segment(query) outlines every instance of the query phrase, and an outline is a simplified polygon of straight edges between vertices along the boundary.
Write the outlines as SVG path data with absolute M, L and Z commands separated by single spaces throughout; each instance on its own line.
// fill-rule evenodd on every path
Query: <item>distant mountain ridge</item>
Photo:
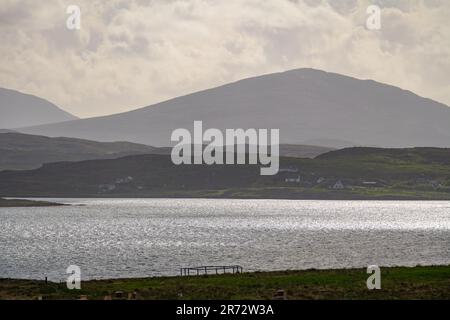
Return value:
M 77 120 L 78 118 L 63 110 L 54 104 L 44 99 L 31 95 L 22 93 L 18 91 L 2 88 L 0 88 L 0 129 L 9 129 L 21 127 L 39 125 L 66 121 Z
M 126 142 L 100 142 L 64 137 L 53 138 L 10 132 L 8 133 L 0 133 L 0 170 L 20 170 L 37 168 L 46 163 L 65 161 L 77 161 L 97 159 L 111 159 L 131 155 L 161 153 L 167 152 L 154 147 L 138 144 Z
M 114 115 L 19 129 L 23 132 L 51 136 L 68 136 L 101 141 L 110 141 L 123 140 L 157 146 L 169 146 L 171 133 L 176 128 L 186 128 L 192 130 L 194 120 L 202 120 L 204 128 L 217 128 L 223 130 L 227 128 L 280 128 L 280 144 L 319 144 L 323 141 L 330 147 L 368 146 L 391 147 L 412 147 L 417 146 L 450 147 L 450 108 L 440 103 L 420 97 L 411 92 L 370 80 L 361 80 L 342 75 L 311 69 L 300 69 L 246 79 L 215 88 L 198 92 L 129 112 Z
M 21 170 L 34 169 L 41 166 L 45 163 L 49 163 L 65 161 L 78 161 L 100 159 L 110 159 L 122 157 L 130 155 L 151 154 L 159 154 L 168 155 L 172 152 L 170 147 L 162 147 L 158 148 L 141 144 L 126 142 L 99 142 L 82 139 L 61 137 L 51 138 L 43 136 L 31 135 L 5 130 L 0 130 L 0 170 Z M 279 147 L 281 156 L 297 157 L 302 158 L 313 158 L 319 155 L 334 150 L 330 148 L 304 145 L 280 145 Z

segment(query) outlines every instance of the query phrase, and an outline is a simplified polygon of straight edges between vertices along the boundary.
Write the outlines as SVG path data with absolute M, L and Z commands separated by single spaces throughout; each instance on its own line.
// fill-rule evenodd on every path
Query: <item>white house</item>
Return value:
M 120 178 L 116 179 L 115 182 L 117 184 L 124 184 L 129 183 L 134 180 L 134 178 L 130 176 L 126 176 L 128 177 Z
M 332 187 L 333 189 L 338 190 L 344 189 L 344 185 L 341 180 L 338 180 Z
M 326 179 L 323 177 L 319 177 L 321 178 L 318 178 L 316 182 L 318 183 L 316 184 L 320 184 L 323 183 Z
M 301 177 L 299 176 L 296 178 L 287 178 L 286 177 L 285 182 L 290 183 L 300 183 L 301 181 Z

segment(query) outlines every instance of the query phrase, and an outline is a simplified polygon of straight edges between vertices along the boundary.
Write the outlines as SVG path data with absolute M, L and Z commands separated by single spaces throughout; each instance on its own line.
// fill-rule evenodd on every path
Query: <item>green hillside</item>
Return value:
M 0 194 L 6 196 L 53 196 L 82 197 L 212 197 L 319 199 L 450 199 L 450 149 L 425 148 L 403 149 L 350 148 L 331 152 L 319 156 L 314 159 L 288 158 L 280 158 L 280 172 L 274 176 L 260 176 L 260 165 L 173 165 L 168 155 L 143 155 L 104 160 L 94 160 L 78 162 L 66 162 L 47 164 L 37 170 L 0 172 Z

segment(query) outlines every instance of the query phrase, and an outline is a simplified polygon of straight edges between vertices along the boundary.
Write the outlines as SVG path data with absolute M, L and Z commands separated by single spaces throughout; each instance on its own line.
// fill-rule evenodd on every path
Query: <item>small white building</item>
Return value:
M 129 183 L 134 180 L 134 178 L 130 176 L 126 176 L 128 177 L 120 178 L 116 179 L 115 182 L 117 184 L 124 184 Z
M 321 178 L 318 178 L 316 182 L 318 183 L 316 184 L 320 184 L 323 183 L 326 179 L 323 177 L 319 177 Z
M 344 189 L 345 186 L 344 185 L 341 180 L 338 180 L 332 187 L 332 189 L 339 190 Z
M 295 178 L 286 178 L 285 181 L 287 183 L 300 183 L 301 181 L 301 177 L 299 176 Z

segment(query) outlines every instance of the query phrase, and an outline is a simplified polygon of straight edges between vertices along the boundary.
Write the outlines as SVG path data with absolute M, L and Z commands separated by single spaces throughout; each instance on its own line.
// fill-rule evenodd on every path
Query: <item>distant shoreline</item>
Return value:
M 51 202 L 43 201 L 28 200 L 22 199 L 8 199 L 0 198 L 0 208 L 24 207 L 47 207 L 60 206 L 64 206 L 68 204 L 63 204 Z
M 8 198 L 31 199 L 34 201 L 40 201 L 40 199 L 61 199 L 65 198 L 78 199 L 116 199 L 120 198 L 127 199 L 219 199 L 242 200 L 320 200 L 335 201 L 339 200 L 348 201 L 450 201 L 450 193 L 438 192 L 409 192 L 405 190 L 388 191 L 384 190 L 379 190 L 369 194 L 364 194 L 347 191 L 332 191 L 325 190 L 317 192 L 307 192 L 294 188 L 244 188 L 240 189 L 192 190 L 193 191 L 179 190 L 168 190 L 163 192 L 145 193 L 129 195 L 129 193 L 103 194 L 94 195 L 92 194 L 53 194 L 21 195 L 15 194 L 11 196 L 3 196 Z

